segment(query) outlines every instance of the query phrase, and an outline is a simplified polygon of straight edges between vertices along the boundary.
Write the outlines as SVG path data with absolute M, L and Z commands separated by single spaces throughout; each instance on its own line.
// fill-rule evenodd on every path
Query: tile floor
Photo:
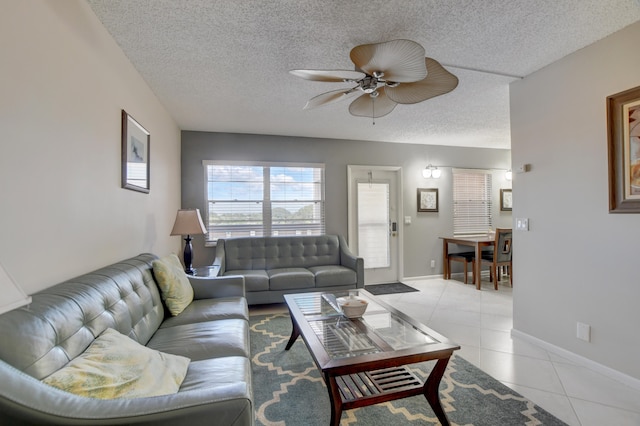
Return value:
M 483 291 L 477 291 L 473 285 L 466 285 L 459 281 L 431 278 L 403 281 L 421 291 L 417 292 L 378 296 L 396 308 L 408 314 L 459 344 L 461 348 L 457 354 L 534 402 L 571 426 L 592 426 L 599 425 L 640 426 L 640 391 L 527 342 L 511 336 L 512 320 L 512 290 L 506 283 L 497 291 L 493 290 L 493 284 L 483 281 Z M 265 313 L 264 308 L 252 307 L 252 313 Z M 276 306 L 270 309 L 284 309 Z

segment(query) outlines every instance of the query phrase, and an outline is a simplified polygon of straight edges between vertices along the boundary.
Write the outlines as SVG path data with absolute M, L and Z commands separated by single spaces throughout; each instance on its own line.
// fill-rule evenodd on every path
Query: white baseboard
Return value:
M 435 274 L 437 275 L 414 276 L 410 277 L 404 277 L 399 281 L 405 281 L 405 280 L 409 281 L 414 280 L 435 279 L 442 279 L 444 275 L 440 274 Z
M 640 379 L 633 377 L 584 357 L 557 346 L 515 329 L 511 329 L 511 336 L 527 341 L 550 352 L 554 353 L 575 363 L 624 384 L 637 390 L 640 390 Z

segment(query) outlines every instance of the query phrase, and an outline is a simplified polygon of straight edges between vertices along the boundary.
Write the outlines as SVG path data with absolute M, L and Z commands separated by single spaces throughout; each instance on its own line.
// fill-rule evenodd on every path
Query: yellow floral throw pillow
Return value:
M 102 399 L 151 397 L 176 393 L 185 377 L 191 359 L 181 356 L 163 353 L 146 347 L 113 329 L 108 328 L 104 331 L 85 351 L 62 368 L 44 379 L 44 383 L 74 394 L 86 397 Z
M 167 307 L 173 316 L 180 314 L 193 300 L 194 293 L 180 261 L 174 253 L 163 258 L 154 260 L 152 264 L 155 277 L 162 294 L 162 297 Z

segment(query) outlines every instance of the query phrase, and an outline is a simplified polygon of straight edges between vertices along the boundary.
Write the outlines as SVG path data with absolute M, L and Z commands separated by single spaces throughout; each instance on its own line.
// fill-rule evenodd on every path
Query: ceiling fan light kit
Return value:
M 355 83 L 354 87 L 325 92 L 309 100 L 303 109 L 308 109 L 330 104 L 358 96 L 349 106 L 349 111 L 353 116 L 369 117 L 374 119 L 389 114 L 397 104 L 411 104 L 418 103 L 449 92 L 457 87 L 458 79 L 434 59 L 426 57 L 424 47 L 413 41 L 400 39 L 381 43 L 359 45 L 351 50 L 350 57 L 355 66 L 355 70 L 311 70 L 299 69 L 289 71 L 292 75 L 312 81 Z

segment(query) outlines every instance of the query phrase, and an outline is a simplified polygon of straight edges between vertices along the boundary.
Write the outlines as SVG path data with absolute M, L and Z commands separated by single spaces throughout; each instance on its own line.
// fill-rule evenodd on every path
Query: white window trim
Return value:
M 303 168 L 318 168 L 322 169 L 321 201 L 322 203 L 322 225 L 325 233 L 326 231 L 326 200 L 325 196 L 326 188 L 325 163 L 280 162 L 252 161 L 236 161 L 214 160 L 203 160 L 204 188 L 204 198 L 206 217 L 204 221 L 208 229 L 209 223 L 208 181 L 208 165 L 222 165 L 235 166 L 258 167 L 285 167 L 294 168 L 298 167 Z M 205 238 L 205 246 L 215 246 L 218 240 L 210 239 L 208 233 Z M 267 194 L 263 194 L 263 201 L 269 201 L 270 197 L 267 189 Z M 263 223 L 270 219 L 266 214 L 263 218 Z

